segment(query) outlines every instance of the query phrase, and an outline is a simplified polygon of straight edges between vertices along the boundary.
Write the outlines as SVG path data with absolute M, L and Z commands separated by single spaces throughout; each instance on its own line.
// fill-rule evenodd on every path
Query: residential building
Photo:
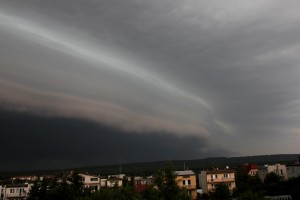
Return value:
M 191 170 L 186 170 L 182 171 L 175 171 L 176 179 L 176 181 L 179 187 L 184 188 L 186 189 L 191 196 L 193 200 L 197 199 L 197 193 L 196 178 L 196 174 Z
M 153 176 L 149 176 L 144 178 L 145 177 L 136 176 L 132 178 L 134 178 L 134 185 L 135 191 L 140 193 L 144 191 L 152 186 L 153 186 L 154 178 Z M 131 178 L 129 178 L 128 181 L 131 181 Z
M 203 193 L 205 193 L 214 192 L 217 184 L 222 184 L 220 183 L 226 184 L 231 192 L 232 192 L 234 188 L 236 188 L 235 176 L 235 172 L 234 170 L 224 169 L 226 170 L 222 170 L 214 169 L 216 170 L 202 171 L 199 175 L 199 184 L 202 189 Z
M 28 196 L 28 194 L 32 185 L 30 184 L 11 184 L 7 185 L 4 185 L 3 190 L 3 200 L 13 200 L 11 199 L 18 200 L 25 200 Z
M 286 165 L 276 164 L 272 165 L 267 165 L 259 167 L 258 168 L 258 176 L 263 182 L 266 176 L 266 175 L 272 172 L 276 174 L 281 177 L 282 177 L 282 180 L 288 180 Z
M 109 175 L 107 178 L 106 183 L 106 187 L 122 187 L 123 185 L 123 180 L 126 175 L 124 174 L 119 174 L 115 175 Z
M 89 188 L 92 192 L 98 191 L 101 187 L 101 178 L 99 176 L 84 174 L 79 174 L 79 175 L 81 178 L 81 180 L 85 188 Z
M 107 179 L 106 183 L 106 187 L 110 188 L 115 187 L 122 187 L 123 185 L 123 179 L 121 178 L 115 177 L 111 177 Z
M 143 177 L 137 176 L 133 177 L 134 179 L 134 183 L 135 187 L 137 185 L 146 185 L 147 183 L 147 179 Z
M 34 181 L 38 180 L 38 176 L 16 176 L 12 178 L 12 181 L 20 180 L 25 181 Z
M 3 189 L 1 185 L 0 186 L 0 200 L 2 200 L 3 196 Z
M 286 165 L 287 173 L 287 175 L 288 179 L 293 178 L 299 177 L 300 175 L 300 155 L 298 158 L 298 161 L 293 164 L 289 165 Z
M 258 170 L 257 165 L 251 164 L 246 163 L 246 164 L 243 165 L 243 167 L 247 172 L 249 176 L 256 176 L 258 174 Z
M 154 181 L 155 177 L 151 175 L 152 176 L 148 176 L 147 179 L 147 184 L 149 185 L 153 185 L 154 183 Z
M 287 174 L 287 178 L 289 179 L 299 177 L 300 175 L 300 165 L 298 164 L 293 164 L 291 165 L 286 165 Z
M 101 188 L 106 188 L 107 186 L 107 177 L 101 177 L 101 181 L 100 179 L 101 183 Z

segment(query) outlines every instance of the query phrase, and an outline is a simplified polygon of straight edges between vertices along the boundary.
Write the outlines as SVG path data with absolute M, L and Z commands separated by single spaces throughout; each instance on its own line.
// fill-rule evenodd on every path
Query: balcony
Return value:
M 235 182 L 235 179 L 233 178 L 217 178 L 213 179 L 207 179 L 207 183 L 222 183 L 231 182 Z
M 196 189 L 196 185 L 183 185 L 182 187 L 188 190 L 192 190 Z
M 27 197 L 28 193 L 24 192 L 20 192 L 22 193 L 7 193 L 5 196 L 8 198 L 12 198 L 21 197 L 19 198 L 23 197 Z

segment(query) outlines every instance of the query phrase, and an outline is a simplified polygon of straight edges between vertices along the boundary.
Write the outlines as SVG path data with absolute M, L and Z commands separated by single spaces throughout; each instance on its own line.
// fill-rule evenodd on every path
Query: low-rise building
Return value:
M 17 180 L 28 181 L 33 181 L 31 182 L 38 180 L 38 176 L 32 175 L 34 176 L 16 176 L 12 177 L 12 180 L 13 182 Z
M 295 178 L 300 176 L 300 164 L 293 164 L 291 165 L 286 165 L 287 177 L 288 179 Z
M 288 180 L 286 165 L 276 164 L 272 165 L 267 165 L 258 167 L 258 176 L 263 182 L 266 176 L 266 175 L 272 172 L 276 174 L 281 177 L 284 181 Z
M 140 185 L 146 185 L 147 183 L 147 179 L 143 177 L 139 176 L 132 177 L 134 178 L 134 184 L 135 186 Z
M 81 180 L 85 188 L 89 188 L 92 192 L 98 191 L 101 187 L 101 178 L 99 176 L 84 174 L 79 174 L 79 175 L 81 178 Z
M 251 164 L 246 163 L 246 164 L 243 165 L 243 167 L 247 172 L 249 176 L 256 176 L 258 173 L 258 169 L 257 165 Z
M 110 188 L 115 187 L 122 187 L 123 185 L 123 180 L 124 179 L 115 177 L 111 177 L 107 179 L 106 183 L 106 187 Z
M 3 188 L 3 200 L 13 200 L 11 199 L 18 200 L 25 200 L 27 198 L 32 185 L 30 184 L 8 184 L 10 185 L 5 185 Z
M 236 188 L 235 176 L 235 172 L 234 170 L 224 169 L 226 170 L 222 170 L 214 169 L 216 170 L 202 171 L 199 175 L 199 184 L 202 189 L 203 193 L 205 193 L 214 192 L 217 185 L 222 183 L 227 185 L 230 191 L 234 191 L 232 190 Z
M 106 187 L 122 187 L 123 185 L 123 180 L 126 175 L 124 174 L 118 174 L 116 175 L 109 175 L 106 180 Z
M 191 170 L 185 170 L 183 171 L 175 171 L 176 179 L 176 181 L 179 187 L 186 189 L 187 191 L 191 196 L 193 200 L 197 199 L 197 195 L 196 174 Z
M 101 188 L 106 188 L 107 186 L 107 177 L 101 177 L 101 181 L 100 179 L 101 183 Z
M 128 181 L 131 181 L 132 178 L 134 179 L 134 187 L 136 192 L 140 193 L 153 186 L 153 181 L 154 177 L 153 176 L 145 177 L 136 176 L 134 177 L 129 178 Z
M 299 156 L 297 161 L 293 164 L 287 165 L 286 164 L 287 174 L 288 179 L 295 178 L 300 176 L 300 156 Z

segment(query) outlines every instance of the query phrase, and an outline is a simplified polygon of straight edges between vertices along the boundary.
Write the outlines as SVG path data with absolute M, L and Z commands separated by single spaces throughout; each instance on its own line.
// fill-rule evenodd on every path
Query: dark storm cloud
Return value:
M 8 103 L 16 110 L 24 110 L 69 117 L 79 117 L 123 130 L 140 134 L 146 132 L 166 132 L 179 136 L 195 136 L 206 143 L 207 152 L 212 151 L 214 146 L 219 146 L 236 155 L 247 155 L 273 153 L 297 153 L 300 133 L 299 120 L 300 97 L 299 60 L 300 41 L 299 36 L 300 28 L 299 1 L 283 1 L 195 1 L 190 0 L 166 1 L 91 1 L 68 0 L 60 1 L 33 1 L 3 0 L 0 4 L 0 59 L 0 82 L 1 102 Z
M 40 169 L 78 167 L 100 164 L 117 164 L 121 159 L 123 163 L 133 162 L 154 161 L 176 159 L 195 159 L 205 155 L 214 156 L 216 152 L 223 151 L 220 155 L 228 153 L 223 149 L 216 148 L 212 151 L 208 152 L 206 142 L 194 136 L 183 136 L 181 137 L 166 133 L 157 133 L 150 132 L 142 134 L 127 133 L 114 128 L 80 119 L 55 117 L 43 117 L 22 112 L 13 112 L 5 110 L 0 110 L 0 119 L 2 124 L 0 128 L 1 138 L 1 148 L 4 153 L 1 158 L 6 162 L 1 162 L 0 170 L 17 170 Z

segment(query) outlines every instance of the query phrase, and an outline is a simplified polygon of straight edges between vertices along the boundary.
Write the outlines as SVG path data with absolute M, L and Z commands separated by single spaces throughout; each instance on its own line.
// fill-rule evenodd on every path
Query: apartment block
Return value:
M 202 189 L 203 193 L 205 193 L 214 192 L 217 185 L 222 183 L 227 185 L 230 191 L 232 191 L 235 187 L 236 189 L 235 175 L 235 171 L 233 170 L 225 169 L 227 170 L 222 170 L 214 169 L 216 170 L 202 171 L 199 175 L 199 184 Z

